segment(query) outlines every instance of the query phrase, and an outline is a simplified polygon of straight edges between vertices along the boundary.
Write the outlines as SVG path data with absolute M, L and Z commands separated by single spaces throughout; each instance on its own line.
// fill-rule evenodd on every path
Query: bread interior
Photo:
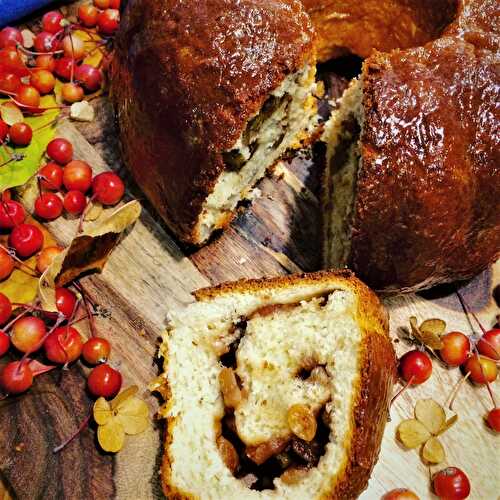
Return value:
M 361 159 L 360 144 L 360 137 L 363 126 L 362 83 L 360 79 L 355 79 L 345 91 L 338 108 L 333 113 L 325 128 L 324 139 L 327 144 L 326 167 L 323 188 L 323 225 L 324 237 L 323 242 L 324 247 L 323 255 L 325 268 L 339 268 L 349 265 L 348 259 L 350 254 L 353 213 L 356 195 L 356 186 L 359 167 Z
M 161 349 L 166 359 L 165 365 L 171 396 L 163 412 L 174 424 L 169 427 L 171 438 L 166 451 L 170 465 L 170 484 L 199 498 L 291 499 L 320 497 L 323 491 L 331 491 L 335 477 L 345 465 L 352 428 L 353 395 L 359 379 L 358 369 L 361 332 L 357 317 L 358 298 L 351 289 L 333 284 L 329 286 L 324 284 L 297 286 L 291 289 L 263 290 L 256 293 L 237 293 L 194 304 L 181 315 L 174 317 Z M 249 444 L 263 443 L 278 436 L 292 438 L 286 417 L 289 407 L 294 404 L 306 404 L 314 411 L 327 410 L 323 418 L 327 426 L 326 441 L 322 454 L 314 466 L 305 467 L 299 481 L 290 483 L 279 475 L 261 478 L 250 485 L 245 469 L 232 471 L 226 465 L 217 443 L 221 430 L 221 422 L 227 413 L 219 380 L 225 354 L 236 342 L 236 370 L 242 385 L 243 401 L 235 411 L 238 435 Z M 311 360 L 325 369 L 327 375 L 320 385 L 299 375 L 303 364 L 310 366 Z M 257 475 L 269 473 L 265 463 L 251 471 Z M 262 307 L 272 305 L 272 310 L 261 315 Z M 244 333 L 236 327 L 246 322 Z M 246 458 L 241 454 L 240 463 Z
M 251 191 L 257 181 L 263 177 L 268 169 L 280 158 L 287 149 L 298 146 L 299 140 L 314 128 L 316 112 L 315 98 L 313 96 L 316 86 L 315 80 L 316 66 L 307 64 L 300 70 L 286 77 L 282 83 L 267 99 L 259 112 L 249 120 L 245 129 L 235 144 L 223 154 L 227 169 L 220 175 L 213 191 L 206 200 L 198 224 L 199 240 L 203 242 L 208 239 L 214 230 L 224 225 L 231 216 L 238 203 L 251 195 Z

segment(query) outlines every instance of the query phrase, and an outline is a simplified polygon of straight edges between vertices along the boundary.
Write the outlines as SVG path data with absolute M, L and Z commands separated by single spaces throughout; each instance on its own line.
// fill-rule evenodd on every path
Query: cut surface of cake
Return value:
M 219 499 L 240 498 L 354 498 L 366 487 L 371 470 L 377 459 L 395 375 L 395 356 L 388 334 L 388 316 L 374 294 L 348 271 L 235 282 L 195 292 L 197 302 L 172 315 L 160 349 L 165 371 L 161 379 L 166 402 L 160 414 L 168 420 L 162 476 L 166 497 Z

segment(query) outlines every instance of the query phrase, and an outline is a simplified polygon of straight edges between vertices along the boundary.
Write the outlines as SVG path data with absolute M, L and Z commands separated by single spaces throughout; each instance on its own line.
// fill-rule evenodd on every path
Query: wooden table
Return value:
M 83 283 L 92 298 L 111 313 L 110 317 L 97 319 L 99 330 L 113 343 L 112 361 L 120 367 L 126 386 L 137 383 L 153 414 L 160 402 L 145 387 L 159 372 L 156 356 L 157 342 L 169 310 L 183 306 L 192 300 L 191 293 L 196 288 L 244 277 L 273 276 L 303 270 L 316 270 L 320 263 L 318 186 L 318 169 L 310 155 L 304 153 L 289 164 L 281 164 L 272 178 L 266 178 L 258 186 L 258 195 L 249 208 L 243 210 L 227 231 L 201 250 L 181 248 L 158 218 L 135 185 L 129 180 L 130 195 L 144 201 L 144 210 L 140 220 L 115 251 L 102 274 L 84 278 Z M 158 473 L 161 456 L 162 422 L 156 422 L 149 432 L 127 439 L 125 448 L 116 456 L 100 452 L 95 442 L 95 428 L 87 429 L 61 453 L 54 455 L 52 449 L 76 429 L 89 410 L 92 403 L 84 391 L 87 368 L 77 365 L 66 372 L 52 373 L 39 377 L 29 393 L 0 403 L 0 477 L 3 482 L 0 498 L 39 499 L 71 498 L 76 500 L 105 498 L 136 499 L 162 498 Z M 455 403 L 460 421 L 441 438 L 447 453 L 446 464 L 461 467 L 472 481 L 471 498 L 485 500 L 500 498 L 500 438 L 485 427 L 482 417 L 491 406 L 486 389 L 465 384 Z M 395 428 L 402 419 L 410 417 L 416 400 L 423 397 L 431 397 L 443 404 L 460 376 L 458 370 L 448 370 L 435 361 L 433 377 L 427 384 L 407 391 L 391 410 L 392 421 L 387 425 L 381 454 L 363 499 L 378 499 L 386 491 L 396 487 L 409 487 L 423 498 L 433 498 L 429 488 L 429 471 L 422 463 L 416 451 L 404 451 L 395 440 Z M 59 134 L 71 140 L 75 147 L 75 157 L 87 161 L 98 171 L 111 167 L 126 175 L 121 166 L 113 116 L 106 97 L 92 102 L 98 114 L 95 123 L 78 125 L 65 121 L 59 128 Z M 471 328 L 452 289 L 447 287 L 418 295 L 413 294 L 383 299 L 391 314 L 391 332 L 398 354 L 409 348 L 397 337 L 398 328 L 408 325 L 408 316 L 415 315 L 421 320 L 431 317 L 445 318 L 449 329 L 471 333 Z M 493 326 L 499 310 L 492 297 L 492 288 L 500 283 L 499 263 L 461 288 L 465 298 L 487 327 Z M 75 231 L 75 221 L 62 218 L 48 225 L 61 244 L 67 244 Z M 499 381 L 492 386 L 500 399 Z

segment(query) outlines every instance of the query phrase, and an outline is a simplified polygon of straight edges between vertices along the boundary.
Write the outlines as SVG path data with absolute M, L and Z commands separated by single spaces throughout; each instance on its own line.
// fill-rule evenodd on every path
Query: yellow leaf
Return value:
M 447 420 L 439 431 L 437 435 L 440 435 L 447 431 L 450 428 L 456 423 L 458 419 L 458 415 L 455 414 Z
M 415 448 L 426 442 L 431 436 L 431 435 L 425 426 L 417 420 L 413 419 L 409 419 L 401 422 L 397 429 L 397 434 L 398 438 L 405 447 L 410 448 Z
M 124 443 L 125 433 L 121 422 L 115 418 L 111 418 L 106 424 L 98 427 L 97 435 L 99 444 L 104 451 L 116 453 L 122 449 Z
M 120 392 L 111 402 L 111 408 L 114 409 L 118 408 L 122 403 L 133 396 L 138 392 L 138 387 L 135 385 L 133 385 L 128 388 Z
M 422 451 L 422 457 L 427 463 L 434 464 L 438 464 L 444 461 L 445 457 L 445 451 L 442 445 L 439 440 L 435 437 L 431 437 L 424 445 Z
M 10 126 L 16 123 L 24 121 L 23 113 L 15 103 L 11 101 L 7 101 L 0 105 L 0 114 L 1 118 L 6 124 Z
M 135 200 L 120 207 L 102 221 L 97 221 L 82 233 L 76 236 L 68 247 L 61 253 L 56 256 L 39 281 L 39 296 L 44 310 L 56 311 L 55 298 L 55 286 L 63 286 L 73 280 L 81 274 L 88 271 L 101 271 L 114 248 L 118 243 L 122 232 L 137 220 L 141 211 L 141 204 Z
M 130 397 L 121 403 L 117 410 L 116 418 L 120 421 L 126 434 L 132 435 L 139 434 L 149 427 L 150 422 L 149 417 L 149 409 L 146 403 L 140 399 L 135 397 Z
M 23 261 L 26 268 L 16 267 L 8 279 L 0 281 L 0 292 L 7 296 L 11 302 L 21 303 L 25 304 L 33 302 L 37 296 L 39 279 L 36 275 L 36 254 L 28 259 Z M 56 241 L 43 225 L 39 223 L 35 220 L 28 216 L 25 221 L 36 226 L 42 231 L 44 238 L 43 248 L 50 246 L 58 245 Z M 7 235 L 0 236 L 0 243 L 5 246 L 9 245 Z M 29 273 L 28 268 L 33 269 L 33 275 Z
M 113 416 L 113 413 L 111 409 L 111 406 L 107 400 L 103 397 L 99 397 L 96 401 L 93 408 L 93 415 L 95 422 L 99 425 L 104 425 L 108 423 Z
M 415 418 L 424 425 L 431 434 L 437 435 L 445 423 L 446 419 L 446 415 L 443 408 L 438 403 L 431 399 L 424 399 L 417 401 L 415 407 Z

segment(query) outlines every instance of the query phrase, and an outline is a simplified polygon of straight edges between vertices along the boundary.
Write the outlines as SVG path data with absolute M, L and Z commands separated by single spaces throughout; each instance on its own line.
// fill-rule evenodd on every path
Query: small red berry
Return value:
M 443 347 L 439 351 L 440 356 L 445 363 L 450 366 L 458 366 L 464 363 L 469 355 L 470 347 L 470 342 L 467 336 L 460 332 L 451 332 L 441 337 L 443 343 Z
M 500 433 L 500 408 L 493 408 L 488 414 L 486 418 L 487 423 L 490 428 L 498 433 Z
M 122 377 L 120 373 L 107 364 L 101 364 L 92 369 L 87 381 L 88 388 L 91 394 L 97 397 L 112 398 L 117 395 L 121 387 L 122 381 Z
M 43 189 L 57 191 L 62 187 L 63 169 L 56 162 L 50 162 L 45 165 L 39 170 L 40 184 Z
M 477 384 L 484 384 L 493 382 L 497 377 L 497 372 L 498 372 L 495 361 L 492 360 L 483 356 L 473 355 L 468 358 L 468 359 L 464 365 L 464 369 L 465 373 L 470 372 L 470 380 Z
M 2 120 L 0 118 L 0 143 L 3 143 L 8 135 L 9 129 L 8 125 Z
M 59 39 L 52 34 L 46 31 L 42 31 L 35 37 L 34 42 L 34 47 L 36 51 L 42 54 L 52 52 L 58 50 L 60 43 Z
M 498 361 L 500 360 L 500 329 L 496 328 L 490 330 L 483 334 L 483 335 L 477 344 L 477 348 L 480 354 L 495 360 Z
M 78 12 L 78 17 L 82 23 L 86 27 L 91 28 L 96 27 L 98 14 L 99 12 L 95 6 L 88 4 L 84 4 L 79 7 Z
M 42 18 L 42 29 L 47 32 L 54 34 L 58 33 L 62 28 L 61 22 L 64 20 L 64 16 L 60 12 L 56 11 L 48 11 Z
M 14 73 L 6 72 L 2 72 L 0 75 L 0 93 L 17 93 L 22 84 L 20 77 Z
M 77 190 L 85 193 L 90 188 L 92 181 L 92 169 L 87 163 L 79 160 L 72 160 L 65 168 L 63 174 L 63 184 L 68 191 L 73 190 Z
M 65 316 L 66 318 L 70 318 L 73 314 L 75 310 L 77 299 L 76 295 L 70 290 L 61 286 L 56 289 L 56 306 L 59 312 Z
M 24 353 L 30 353 L 38 350 L 41 346 L 41 342 L 46 332 L 45 323 L 40 318 L 33 316 L 24 316 L 15 322 L 12 328 L 11 342 L 18 350 Z
M 9 73 L 13 73 L 20 77 L 29 76 L 29 71 L 24 62 L 20 56 L 16 48 L 10 47 L 5 48 L 0 50 L 0 67 L 3 69 L 1 70 Z
M 399 488 L 390 491 L 383 496 L 380 500 L 419 500 L 418 496 L 410 490 L 405 488 Z
M 30 80 L 31 85 L 35 87 L 39 92 L 41 94 L 46 94 L 51 93 L 54 89 L 56 81 L 54 75 L 49 70 L 43 69 L 33 70 Z
M 54 246 L 48 246 L 41 250 L 37 257 L 37 262 L 36 267 L 39 272 L 43 274 L 46 270 L 51 264 L 54 258 L 64 250 L 60 247 Z
M 116 9 L 107 9 L 98 14 L 97 23 L 99 32 L 105 35 L 111 35 L 117 30 L 120 20 L 120 12 Z
M 63 138 L 56 138 L 51 141 L 48 145 L 46 151 L 47 155 L 56 162 L 61 165 L 65 165 L 71 161 L 73 156 L 73 147 L 71 143 L 67 140 Z
M 83 58 L 85 54 L 85 48 L 84 43 L 82 39 L 74 35 L 68 35 L 64 37 L 62 43 L 62 47 L 64 51 L 64 55 L 70 58 L 74 59 L 79 60 Z
M 455 467 L 448 467 L 436 473 L 433 477 L 433 485 L 434 491 L 439 498 L 447 500 L 459 500 L 467 498 L 470 493 L 470 483 L 464 472 Z
M 73 59 L 65 56 L 56 60 L 55 71 L 56 75 L 65 80 L 70 80 L 71 78 L 72 67 L 74 71 L 75 64 Z
M 96 91 L 100 88 L 102 81 L 102 72 L 98 69 L 88 64 L 82 64 L 76 68 L 75 73 L 75 80 L 79 82 L 84 88 L 88 92 L 92 92 Z
M 80 333 L 74 328 L 70 326 L 63 326 L 55 329 L 46 339 L 44 345 L 45 354 L 49 360 L 55 363 L 63 364 L 70 363 L 79 358 L 82 351 L 83 342 Z
M 31 142 L 33 134 L 32 128 L 26 123 L 22 122 L 19 122 L 12 125 L 9 131 L 10 140 L 14 145 L 23 147 L 28 146 Z
M 69 213 L 73 215 L 80 215 L 84 210 L 87 204 L 87 199 L 85 195 L 80 191 L 72 190 L 68 191 L 64 198 L 63 203 L 65 210 Z
M 15 47 L 19 44 L 23 45 L 23 38 L 21 33 L 18 29 L 8 26 L 3 28 L 0 32 L 0 48 Z
M 97 8 L 102 9 L 108 9 L 110 6 L 110 0 L 94 0 L 94 4 Z
M 80 102 L 84 98 L 84 93 L 83 88 L 75 83 L 65 83 L 61 89 L 61 94 L 65 102 L 70 103 Z
M 13 258 L 5 251 L 2 249 L 0 249 L 0 280 L 4 280 L 10 276 L 14 269 L 15 265 Z
M 101 363 L 107 360 L 110 353 L 111 347 L 109 343 L 106 339 L 98 337 L 92 337 L 83 345 L 82 356 L 86 362 L 93 365 Z
M 14 228 L 9 236 L 9 245 L 14 248 L 18 256 L 25 258 L 30 256 L 42 249 L 44 237 L 42 231 L 37 227 L 31 224 L 26 224 L 25 223 L 18 225 Z
M 20 224 L 24 222 L 26 214 L 23 206 L 19 203 L 13 200 L 9 200 L 5 201 L 0 201 L 0 229 L 11 229 Z
M 10 318 L 12 314 L 12 305 L 10 300 L 7 296 L 0 292 L 0 325 L 4 325 Z
M 37 68 L 43 69 L 48 71 L 52 73 L 54 72 L 56 66 L 56 62 L 53 56 L 52 55 L 44 54 L 45 55 L 40 55 L 36 57 L 35 62 Z
M 404 354 L 400 360 L 399 367 L 402 378 L 407 382 L 411 381 L 411 385 L 416 385 L 421 384 L 427 380 L 428 380 L 432 373 L 432 363 L 429 357 L 424 351 L 414 350 Z
M 0 374 L 0 386 L 6 393 L 13 394 L 19 394 L 27 390 L 33 384 L 33 374 L 27 361 L 17 361 L 9 363 L 5 366 Z
M 40 195 L 35 201 L 34 210 L 36 216 L 46 220 L 54 220 L 58 218 L 61 214 L 63 209 L 63 203 L 61 199 L 57 194 L 53 193 L 45 192 Z
M 30 85 L 25 85 L 23 84 L 18 90 L 16 94 L 16 101 L 20 103 L 27 111 L 33 112 L 38 110 L 40 103 L 40 94 L 34 86 Z M 12 129 L 11 132 L 12 135 Z
M 0 330 L 0 357 L 7 353 L 10 347 L 10 337 L 4 332 Z
M 114 9 L 120 9 L 121 0 L 110 0 L 109 8 Z
M 95 199 L 104 205 L 114 205 L 120 201 L 124 194 L 125 188 L 123 182 L 118 175 L 112 172 L 105 172 L 95 176 L 92 182 L 92 188 Z

